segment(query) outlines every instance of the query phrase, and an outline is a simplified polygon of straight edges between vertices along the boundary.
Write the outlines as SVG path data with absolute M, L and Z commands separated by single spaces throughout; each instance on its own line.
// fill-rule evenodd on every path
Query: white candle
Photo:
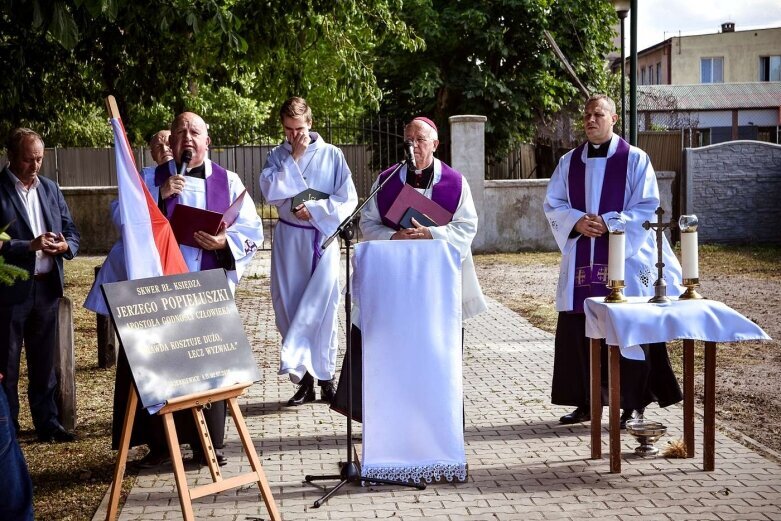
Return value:
M 609 238 L 608 279 L 614 281 L 624 281 L 625 265 L 625 233 L 610 233 Z
M 695 279 L 699 278 L 698 269 L 698 233 L 695 231 L 691 232 L 681 232 L 682 275 L 683 279 Z

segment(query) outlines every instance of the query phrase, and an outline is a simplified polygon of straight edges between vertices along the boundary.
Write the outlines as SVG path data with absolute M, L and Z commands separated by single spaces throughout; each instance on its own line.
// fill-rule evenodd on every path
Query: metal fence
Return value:
M 330 118 L 315 119 L 313 130 L 319 133 L 326 142 L 334 144 L 342 150 L 352 175 L 360 199 L 367 197 L 373 182 L 381 170 L 399 161 L 403 156 L 403 122 L 394 119 L 380 118 L 370 118 L 338 121 Z M 41 169 L 41 175 L 54 179 L 63 187 L 83 187 L 116 186 L 117 181 L 113 147 L 95 148 L 47 148 Z M 260 191 L 258 179 L 269 151 L 282 141 L 282 128 L 277 122 L 256 130 L 256 138 L 247 143 L 227 146 L 216 145 L 210 146 L 210 158 L 224 167 L 238 174 L 256 204 L 261 205 L 265 203 Z M 154 164 L 148 148 L 136 147 L 132 150 L 138 169 Z M 262 211 L 261 215 L 267 239 L 263 248 L 271 247 L 274 212 Z M 5 157 L 0 153 L 0 164 L 5 164 Z
M 403 122 L 390 119 L 363 119 L 339 122 L 325 117 L 322 126 L 312 128 L 327 141 L 341 148 L 352 173 L 360 197 L 365 197 L 378 172 L 403 158 Z M 116 186 L 116 172 L 113 147 L 97 148 L 81 147 L 77 148 L 47 148 L 40 174 L 53 179 L 63 186 Z M 279 123 L 256 131 L 257 138 L 249 142 L 236 145 L 213 145 L 210 150 L 210 158 L 226 168 L 239 174 L 254 200 L 262 201 L 257 179 L 269 151 L 281 142 L 282 132 Z M 154 164 L 148 149 L 144 147 L 134 147 L 133 151 L 138 169 Z M 0 162 L 6 162 L 0 153 Z
M 400 123 L 382 121 L 380 125 L 340 127 L 330 123 L 324 130 L 323 137 L 327 142 L 334 143 L 341 149 L 350 168 L 360 198 L 365 198 L 378 173 L 403 158 L 403 129 Z M 113 148 L 47 148 L 40 174 L 55 180 L 64 187 L 116 186 L 116 172 Z M 531 144 L 518 144 L 504 159 L 497 161 L 486 158 L 486 180 L 548 178 L 559 158 L 571 148 L 560 148 L 555 151 Z M 269 151 L 279 143 L 261 143 L 211 147 L 209 158 L 239 175 L 255 202 L 263 203 L 259 187 L 258 178 Z M 661 132 L 643 131 L 638 133 L 638 145 L 650 155 L 656 170 L 680 171 L 681 149 L 689 145 L 690 139 L 696 139 L 698 134 L 687 129 Z M 154 164 L 148 148 L 136 147 L 132 149 L 138 168 Z M 541 166 L 540 159 L 547 154 L 555 156 L 544 162 L 549 168 Z M 4 156 L 0 153 L 0 165 L 5 162 Z M 447 162 L 441 155 L 442 147 L 436 155 Z M 355 143 L 348 143 L 351 137 Z M 550 170 L 545 176 L 543 170 Z

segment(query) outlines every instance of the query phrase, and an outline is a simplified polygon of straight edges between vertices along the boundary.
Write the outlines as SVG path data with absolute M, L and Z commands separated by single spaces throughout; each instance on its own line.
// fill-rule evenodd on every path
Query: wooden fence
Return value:
M 40 174 L 57 181 L 60 186 L 67 187 L 117 186 L 114 148 L 81 148 L 46 148 Z M 237 173 L 255 202 L 261 201 L 258 178 L 268 153 L 275 145 L 252 145 L 250 146 L 212 147 L 210 151 L 210 158 L 227 169 Z M 379 172 L 372 168 L 372 161 L 371 147 L 367 145 L 339 145 L 351 170 L 360 197 L 367 195 L 372 183 Z M 133 151 L 138 169 L 155 164 L 146 148 L 134 148 Z M 5 157 L 0 153 L 0 164 L 5 164 Z
M 488 160 L 485 177 L 490 180 L 511 179 L 525 179 L 534 178 L 537 170 L 537 164 L 535 156 L 535 145 L 523 143 L 516 146 L 503 160 L 494 162 Z
M 653 166 L 656 171 L 673 171 L 679 173 L 681 172 L 683 143 L 683 135 L 681 131 L 656 132 L 648 131 L 638 133 L 638 146 L 648 154 L 651 160 Z

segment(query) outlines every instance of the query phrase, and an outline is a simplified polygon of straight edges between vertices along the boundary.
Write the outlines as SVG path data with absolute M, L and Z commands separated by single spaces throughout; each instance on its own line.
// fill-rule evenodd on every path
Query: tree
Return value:
M 598 0 L 464 0 L 457 2 L 442 0 L 415 0 L 405 4 L 402 19 L 426 41 L 425 50 L 410 51 L 386 41 L 379 53 L 378 78 L 384 95 L 382 105 L 384 111 L 406 119 L 419 112 L 432 115 L 442 131 L 447 132 L 447 117 L 456 114 L 479 114 L 487 116 L 486 145 L 488 156 L 500 156 L 515 140 L 531 140 L 536 128 L 546 117 L 582 101 L 582 97 L 568 79 L 543 36 L 543 29 L 550 31 L 582 80 L 590 89 L 599 90 L 605 88 L 606 74 L 603 58 L 611 47 L 612 27 L 616 16 L 608 1 Z
M 240 129 L 256 127 L 271 116 L 271 109 L 293 94 L 307 96 L 316 108 L 325 113 L 355 114 L 378 106 L 380 94 L 373 68 L 377 46 L 387 39 L 398 41 L 403 49 L 416 49 L 421 43 L 398 18 L 402 0 L 353 0 L 341 2 L 296 0 L 262 2 L 238 0 L 132 2 L 128 0 L 5 0 L 0 8 L 0 66 L 8 74 L 0 88 L 0 127 L 0 131 L 24 123 L 40 127 L 50 125 L 56 114 L 90 114 L 102 108 L 102 99 L 108 94 L 115 94 L 133 143 L 141 142 L 180 111 L 206 107 L 225 114 L 242 107 Z M 213 137 L 229 136 L 235 140 L 236 126 L 224 130 L 221 123 L 211 125 Z M 165 121 L 153 121 L 153 117 L 165 117 Z M 52 145 L 52 135 L 43 134 Z

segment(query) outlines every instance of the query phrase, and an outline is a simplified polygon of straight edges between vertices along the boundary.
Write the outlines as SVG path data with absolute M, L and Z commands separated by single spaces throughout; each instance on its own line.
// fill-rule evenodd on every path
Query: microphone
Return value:
M 192 158 L 192 152 L 190 149 L 186 149 L 182 152 L 181 159 L 181 165 L 179 170 L 178 175 L 184 176 L 186 173 L 188 165 Z
M 412 169 L 417 169 L 415 158 L 413 150 L 413 140 L 405 140 L 404 145 L 406 157 L 407 166 L 411 166 Z

